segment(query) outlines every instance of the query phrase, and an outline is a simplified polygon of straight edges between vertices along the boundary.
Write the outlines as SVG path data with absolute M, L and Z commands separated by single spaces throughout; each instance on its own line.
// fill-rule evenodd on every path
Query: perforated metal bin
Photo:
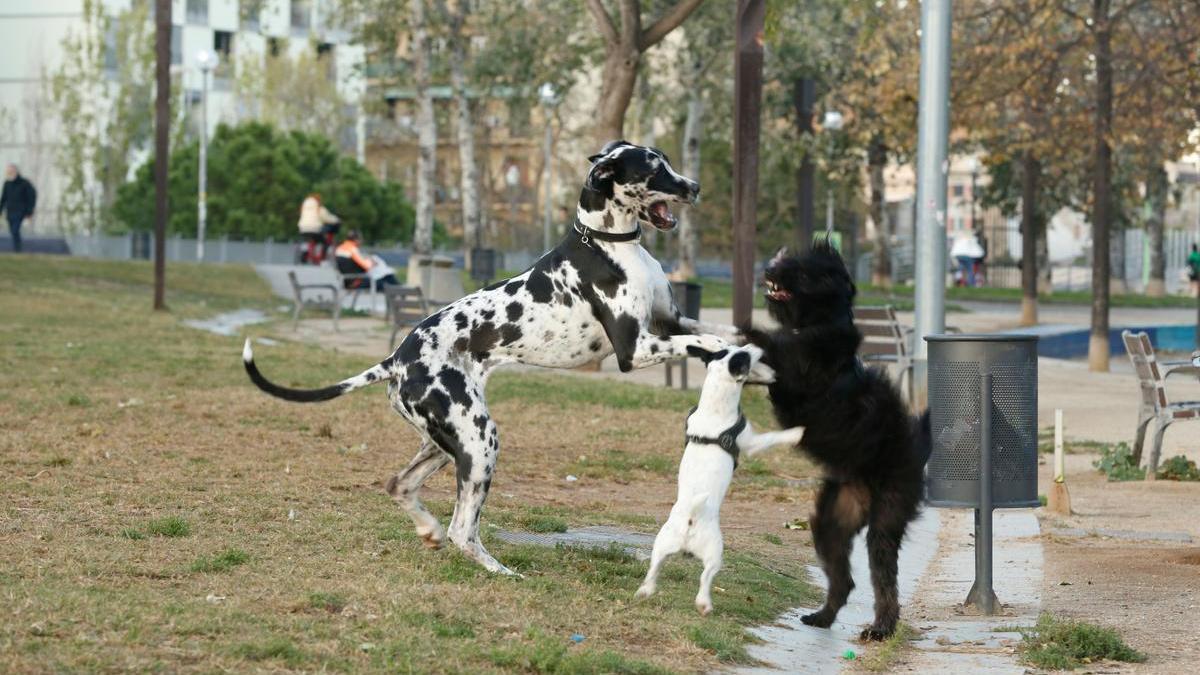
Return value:
M 991 507 L 1001 508 L 1035 507 L 1039 505 L 1037 485 L 1037 336 L 1028 335 L 980 335 L 950 334 L 925 336 L 928 346 L 928 391 L 933 447 L 928 465 L 927 484 L 930 504 L 941 507 L 981 508 L 981 464 L 990 464 Z M 984 386 L 990 383 L 990 420 L 983 415 Z M 989 457 L 983 457 L 980 448 L 986 436 L 991 438 Z

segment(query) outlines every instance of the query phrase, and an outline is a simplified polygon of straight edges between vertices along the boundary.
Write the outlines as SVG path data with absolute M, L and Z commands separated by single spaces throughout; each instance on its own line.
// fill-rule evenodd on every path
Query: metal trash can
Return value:
M 671 282 L 673 297 L 676 305 L 683 316 L 692 319 L 699 319 L 701 304 L 702 284 L 684 281 Z M 669 388 L 673 387 L 673 369 L 677 366 L 680 370 L 680 384 L 682 389 L 688 389 L 687 357 L 665 361 L 665 386 Z
M 931 504 L 940 507 L 980 508 L 981 447 L 983 427 L 982 386 L 985 374 L 990 376 L 992 506 L 996 508 L 1039 507 L 1037 484 L 1037 337 L 1029 335 L 959 335 L 928 335 L 928 396 L 934 447 L 928 463 L 928 496 Z
M 683 316 L 693 319 L 699 319 L 701 304 L 702 284 L 684 281 L 671 282 L 673 296 L 676 304 Z
M 1037 483 L 1037 335 L 928 335 L 928 397 L 933 448 L 927 467 L 928 500 L 932 506 L 975 508 L 976 579 L 965 603 L 979 606 L 986 614 L 994 614 L 999 604 L 992 588 L 992 512 L 994 508 L 1039 507 Z
M 496 250 L 488 248 L 474 248 L 470 250 L 470 275 L 473 280 L 480 282 L 490 282 L 496 275 Z

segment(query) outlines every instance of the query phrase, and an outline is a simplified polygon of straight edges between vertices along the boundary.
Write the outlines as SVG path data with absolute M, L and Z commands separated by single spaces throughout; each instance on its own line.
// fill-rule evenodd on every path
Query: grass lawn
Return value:
M 703 671 L 746 659 L 744 625 L 769 622 L 782 610 L 818 598 L 802 573 L 811 556 L 807 534 L 782 529 L 781 522 L 808 511 L 809 495 L 784 480 L 813 474 L 808 462 L 782 450 L 743 464 L 727 501 L 727 555 L 712 616 L 700 618 L 692 607 L 700 566 L 693 560 L 669 562 L 655 598 L 633 602 L 646 566 L 619 550 L 554 549 L 506 544 L 493 537 L 494 526 L 540 531 L 600 523 L 653 533 L 672 502 L 683 420 L 695 394 L 554 375 L 498 374 L 488 389 L 505 448 L 483 519 L 484 542 L 500 560 L 527 576 L 522 580 L 490 576 L 454 550 L 426 551 L 381 485 L 416 452 L 417 436 L 386 404 L 382 390 L 362 392 L 319 406 L 301 406 L 268 398 L 248 384 L 240 364 L 241 340 L 182 327 L 179 320 L 245 306 L 269 309 L 280 305 L 248 267 L 174 264 L 168 268 L 168 313 L 150 312 L 150 264 L 6 255 L 0 262 L 0 589 L 0 672 L 148 671 L 625 672 Z M 370 361 L 287 342 L 256 350 L 263 372 L 287 385 L 322 385 L 363 369 Z M 445 520 L 453 504 L 453 471 L 445 470 L 428 482 L 427 504 Z M 760 424 L 769 418 L 762 396 L 749 396 L 746 410 Z

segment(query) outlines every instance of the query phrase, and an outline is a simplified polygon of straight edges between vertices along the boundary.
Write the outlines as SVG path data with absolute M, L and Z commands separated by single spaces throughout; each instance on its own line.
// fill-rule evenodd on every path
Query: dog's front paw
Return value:
M 635 598 L 640 599 L 644 599 L 649 597 L 655 593 L 656 587 L 648 584 L 644 584 L 639 587 L 635 593 Z
M 428 529 L 422 528 L 418 528 L 417 533 L 421 538 L 425 547 L 431 550 L 438 550 L 442 548 L 445 542 L 445 531 L 440 524 L 436 524 Z
M 787 437 L 785 441 L 786 445 L 798 445 L 803 439 L 805 428 L 803 427 L 794 427 L 784 431 L 784 433 Z
M 696 599 L 695 606 L 698 612 L 703 616 L 707 616 L 712 610 L 712 605 L 711 600 L 706 600 Z
M 692 343 L 696 346 L 704 350 L 711 352 L 716 352 L 727 348 L 730 346 L 728 342 L 719 336 L 708 334 L 692 336 Z
M 824 610 L 822 610 L 805 615 L 801 617 L 801 621 L 807 625 L 819 628 L 827 628 L 834 622 L 834 616 Z

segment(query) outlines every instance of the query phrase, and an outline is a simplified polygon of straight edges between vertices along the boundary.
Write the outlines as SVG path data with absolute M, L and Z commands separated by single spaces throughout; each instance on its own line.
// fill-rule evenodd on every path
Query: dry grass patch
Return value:
M 675 561 L 665 570 L 659 595 L 644 603 L 632 599 L 646 567 L 618 551 L 522 547 L 484 538 L 497 558 L 527 575 L 523 581 L 489 575 L 454 550 L 426 551 L 381 484 L 415 454 L 419 439 L 388 407 L 380 391 L 364 392 L 320 406 L 297 406 L 267 398 L 244 381 L 238 340 L 181 327 L 179 319 L 247 305 L 266 308 L 278 305 L 248 268 L 172 265 L 168 273 L 170 313 L 150 313 L 149 265 L 13 256 L 0 272 L 0 472 L 0 591 L 7 600 L 0 614 L 0 672 L 133 670 L 200 671 L 228 670 L 645 672 L 709 670 L 724 660 L 744 659 L 744 625 L 771 621 L 782 609 L 814 598 L 794 548 L 767 552 L 734 543 L 719 581 L 715 615 L 701 620 L 691 606 L 700 567 L 693 561 Z M 483 523 L 529 530 L 607 523 L 651 532 L 674 496 L 674 476 L 647 471 L 563 481 L 582 456 L 657 454 L 678 462 L 683 411 L 694 405 L 694 394 L 555 376 L 500 375 L 489 389 L 505 446 Z M 261 349 L 260 367 L 287 385 L 325 384 L 367 366 L 366 360 L 287 343 Z M 771 471 L 740 477 L 734 491 L 754 489 L 756 500 L 788 493 L 768 483 L 775 471 L 796 476 L 806 464 L 779 452 L 767 459 Z M 447 470 L 429 482 L 428 503 L 443 520 L 452 509 L 453 475 Z M 765 405 L 750 401 L 751 415 L 765 423 Z M 550 424 L 566 414 L 573 424 Z M 600 434 L 616 425 L 627 433 Z

